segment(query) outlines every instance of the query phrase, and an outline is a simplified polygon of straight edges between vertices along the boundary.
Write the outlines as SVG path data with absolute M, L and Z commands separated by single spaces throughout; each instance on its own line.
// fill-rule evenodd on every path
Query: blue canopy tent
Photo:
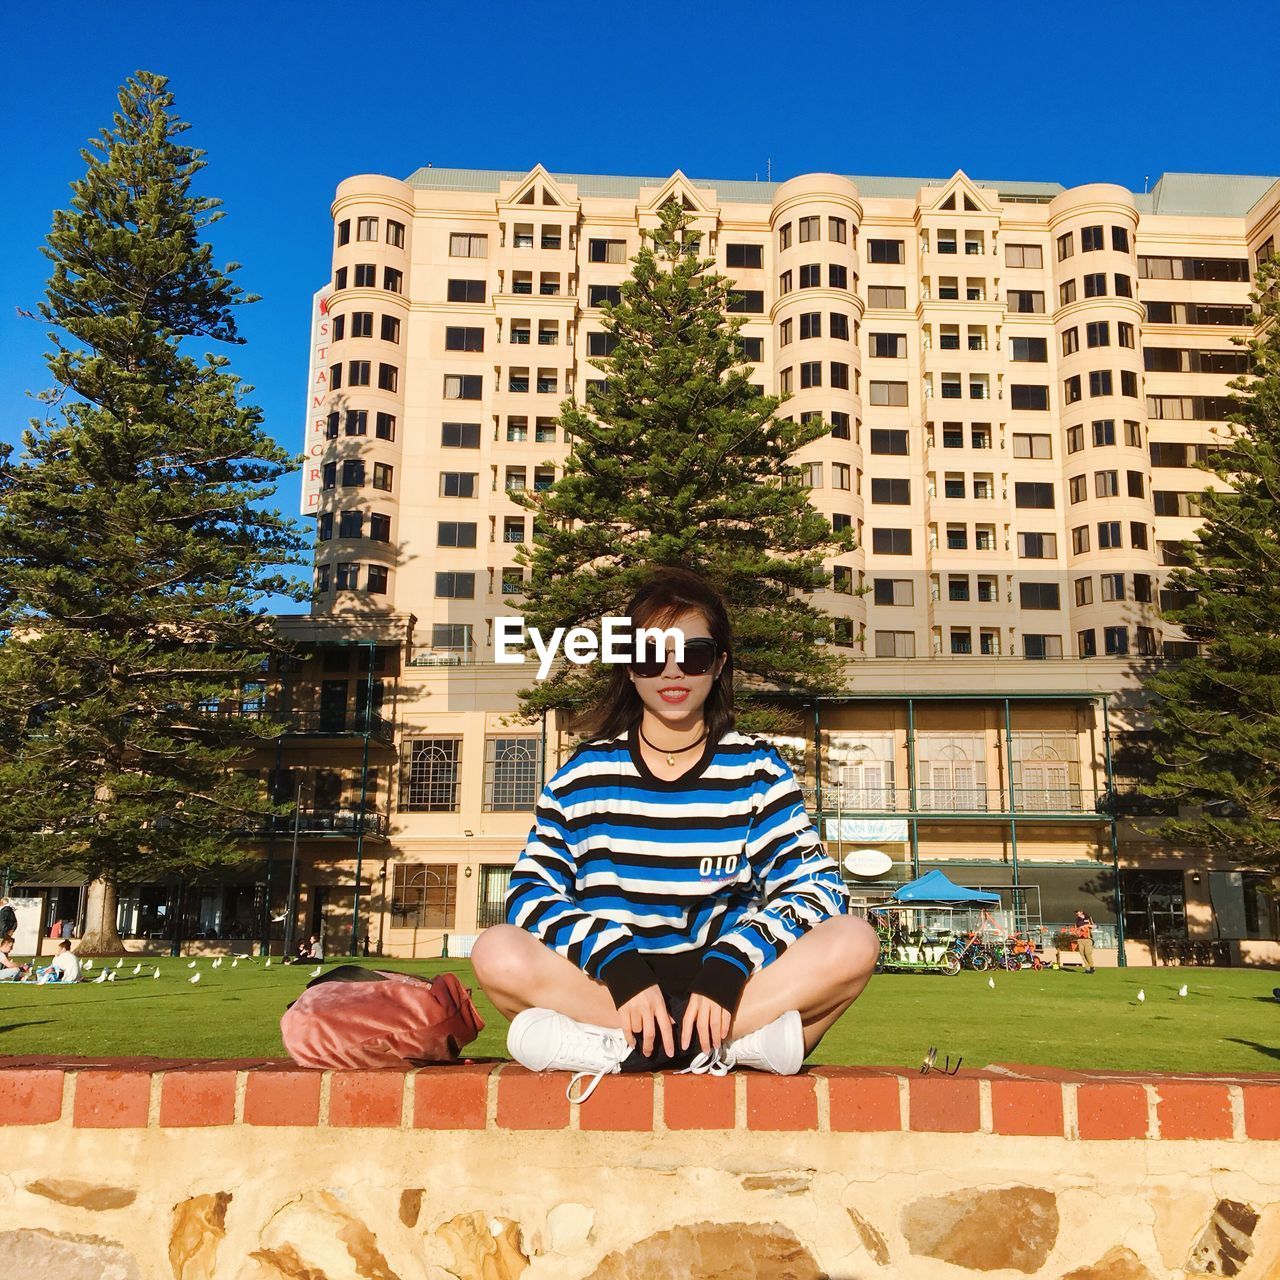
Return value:
M 1000 896 L 996 893 L 973 889 L 956 885 L 940 870 L 933 870 L 916 880 L 902 886 L 892 895 L 894 901 L 901 903 L 936 904 L 955 905 L 985 903 L 1000 903 Z

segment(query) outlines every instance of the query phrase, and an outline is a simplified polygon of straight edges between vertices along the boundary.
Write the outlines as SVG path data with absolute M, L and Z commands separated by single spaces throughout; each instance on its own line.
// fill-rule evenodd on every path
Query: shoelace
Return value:
M 714 1047 L 710 1050 L 698 1055 L 690 1065 L 675 1074 L 710 1074 L 714 1076 L 725 1076 L 732 1068 L 732 1064 L 727 1059 L 723 1045 Z
M 582 1103 L 589 1097 L 605 1074 L 619 1073 L 622 1061 L 629 1049 L 621 1032 L 580 1030 L 567 1032 L 563 1049 L 565 1053 L 580 1052 L 588 1056 L 594 1056 L 607 1049 L 622 1049 L 626 1051 L 612 1065 L 595 1072 L 581 1070 L 572 1077 L 566 1090 L 566 1096 L 571 1102 Z M 583 1093 L 574 1096 L 574 1088 L 581 1079 L 588 1079 L 592 1081 Z

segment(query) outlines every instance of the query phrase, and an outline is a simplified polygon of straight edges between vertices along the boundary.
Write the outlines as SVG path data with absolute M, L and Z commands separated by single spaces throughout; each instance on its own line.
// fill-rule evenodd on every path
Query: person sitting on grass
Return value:
M 0 940 L 0 981 L 21 981 L 31 968 L 29 964 L 18 965 L 12 958 L 12 953 L 14 946 L 14 937 L 6 937 Z
M 525 849 L 513 869 L 505 902 L 507 922 L 482 931 L 470 954 L 477 980 L 511 1025 L 507 1044 L 512 1057 L 532 1070 L 574 1070 L 568 1096 L 582 1102 L 605 1073 L 676 1067 L 719 1075 L 738 1066 L 791 1075 L 864 988 L 876 963 L 879 939 L 865 921 L 852 914 L 839 868 L 822 846 L 791 768 L 770 742 L 734 729 L 732 639 L 728 610 L 718 592 L 697 574 L 671 567 L 653 572 L 627 605 L 632 627 L 676 629 L 684 636 L 683 661 L 651 637 L 629 663 L 616 663 L 582 745 L 545 785 Z M 580 1077 L 595 1077 L 580 1097 L 573 1092 Z
M 37 971 L 36 980 L 38 984 L 54 983 L 71 983 L 79 981 L 81 976 L 81 964 L 78 957 L 72 952 L 70 940 L 62 940 L 50 965 Z

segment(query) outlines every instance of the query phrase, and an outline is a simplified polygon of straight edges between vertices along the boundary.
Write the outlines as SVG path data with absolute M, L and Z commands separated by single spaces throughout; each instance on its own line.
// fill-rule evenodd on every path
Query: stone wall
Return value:
M 410 1072 L 310 1072 L 282 1063 L 0 1059 L 0 1274 L 51 1280 L 780 1280 L 955 1280 L 967 1277 L 1137 1280 L 1216 1276 L 1280 1280 L 1280 1077 L 1182 1077 L 998 1067 L 951 1077 L 884 1070 L 817 1068 L 791 1079 L 743 1072 L 722 1079 L 676 1075 L 607 1077 L 585 1105 L 569 1107 L 563 1075 L 536 1076 L 513 1064 L 480 1063 Z

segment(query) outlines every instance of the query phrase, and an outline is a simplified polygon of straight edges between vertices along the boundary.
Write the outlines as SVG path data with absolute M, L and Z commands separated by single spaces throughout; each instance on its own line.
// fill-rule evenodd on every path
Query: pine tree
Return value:
M 48 364 L 57 388 L 39 396 L 47 407 L 0 462 L 0 637 L 0 833 L 18 875 L 77 870 L 91 881 L 83 951 L 117 949 L 116 886 L 203 871 L 235 859 L 235 835 L 270 810 L 259 784 L 233 768 L 244 756 L 245 719 L 213 712 L 237 707 L 244 687 L 260 680 L 265 656 L 280 647 L 263 603 L 270 592 L 303 598 L 280 570 L 297 561 L 302 544 L 291 521 L 261 505 L 296 461 L 262 432 L 262 415 L 222 355 L 192 353 L 196 343 L 238 344 L 235 309 L 252 300 L 216 265 L 201 232 L 220 217 L 219 201 L 192 191 L 205 154 L 179 141 L 189 126 L 175 115 L 166 77 L 139 71 L 122 86 L 114 122 L 82 152 L 88 171 L 74 183 L 71 207 L 56 213 L 45 251 L 55 266 L 39 314 L 53 326 Z
M 526 624 L 549 636 L 556 626 L 597 628 L 602 617 L 623 614 L 630 593 L 659 565 L 681 566 L 701 573 L 724 594 L 734 628 L 739 724 L 745 731 L 795 731 L 795 710 L 770 692 L 834 693 L 842 689 L 842 663 L 833 650 L 818 643 L 834 638 L 834 619 L 813 607 L 805 595 L 831 582 L 823 557 L 854 547 L 850 532 L 837 533 L 811 505 L 791 455 L 830 431 L 829 423 L 774 417 L 781 401 L 753 389 L 738 335 L 744 319 L 727 311 L 732 286 L 699 251 L 699 238 L 681 205 L 669 199 L 653 232 L 646 232 L 617 305 L 603 308 L 611 354 L 591 358 L 608 376 L 583 405 L 564 401 L 559 421 L 571 446 L 561 478 L 547 491 L 515 495 L 535 516 L 535 542 L 516 559 L 532 569 L 522 610 Z M 521 693 L 521 711 L 532 717 L 557 707 L 571 714 L 594 703 L 608 674 L 599 666 L 561 663 L 547 679 Z
M 1199 648 L 1196 656 L 1155 668 L 1145 682 L 1154 695 L 1155 755 L 1160 774 L 1142 791 L 1155 798 L 1187 807 L 1183 816 L 1160 823 L 1162 837 L 1206 849 L 1230 849 L 1235 860 L 1280 868 L 1280 301 L 1280 261 L 1273 258 L 1259 266 L 1253 298 L 1260 327 L 1249 345 L 1252 372 L 1231 381 L 1233 406 L 1222 446 L 1212 452 L 1205 466 L 1231 487 L 1207 489 L 1197 498 L 1203 521 L 1196 540 L 1183 544 L 1187 562 L 1172 575 L 1168 586 L 1191 594 L 1186 605 L 1166 613 Z

